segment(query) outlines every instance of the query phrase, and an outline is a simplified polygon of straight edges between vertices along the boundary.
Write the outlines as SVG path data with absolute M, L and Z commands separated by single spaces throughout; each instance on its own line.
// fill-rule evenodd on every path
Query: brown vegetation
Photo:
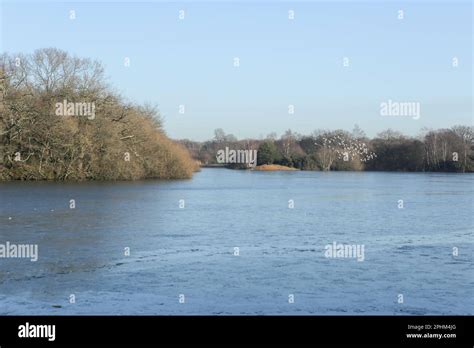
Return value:
M 253 169 L 255 170 L 260 171 L 293 171 L 298 169 L 294 168 L 293 168 L 285 166 L 273 164 L 269 164 L 267 165 L 263 165 L 257 166 Z
M 65 52 L 51 48 L 38 50 L 31 55 L 10 56 L 5 54 L 0 57 L 0 180 L 130 180 L 148 178 L 190 178 L 197 166 L 185 147 L 170 140 L 164 133 L 158 111 L 151 106 L 141 106 L 126 102 L 105 83 L 103 69 L 100 63 L 86 59 L 72 57 Z M 57 104 L 64 100 L 73 103 L 93 103 L 95 107 L 95 117 L 87 117 L 79 115 L 65 116 L 57 114 Z

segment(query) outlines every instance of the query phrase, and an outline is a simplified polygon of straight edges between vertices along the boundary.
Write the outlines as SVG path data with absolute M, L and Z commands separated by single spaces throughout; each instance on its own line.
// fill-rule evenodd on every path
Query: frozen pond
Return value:
M 221 169 L 204 169 L 191 180 L 106 183 L 33 183 L 16 182 L 0 184 L 0 244 L 38 244 L 38 258 L 36 262 L 26 258 L 0 258 L 0 314 L 246 314 L 474 314 L 473 227 L 474 176 L 470 174 L 337 172 L 255 172 Z M 328 257 L 326 246 L 335 244 L 359 245 L 359 257 Z M 69 208 L 74 199 L 75 209 Z

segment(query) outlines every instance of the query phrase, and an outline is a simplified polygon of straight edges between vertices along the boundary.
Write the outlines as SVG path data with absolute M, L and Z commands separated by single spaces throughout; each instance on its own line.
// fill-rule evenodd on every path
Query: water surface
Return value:
M 474 176 L 470 174 L 335 172 L 255 172 L 221 169 L 203 169 L 190 180 L 105 183 L 71 183 L 13 182 L 0 184 L 0 242 L 39 244 L 39 258 L 36 263 L 26 259 L 0 259 L 0 314 L 339 314 L 474 314 L 473 285 L 473 200 Z M 364 245 L 365 257 L 362 262 L 349 258 L 326 258 L 324 246 L 334 242 Z M 70 294 L 75 294 L 76 304 L 69 303 Z M 68 203 L 75 199 L 76 208 L 71 210 Z M 185 303 L 179 303 L 179 294 L 185 294 Z M 397 303 L 399 293 L 403 295 L 404 304 Z M 459 256 L 453 256 L 453 247 L 459 248 Z M 398 200 L 403 200 L 404 209 L 398 209 Z M 295 303 L 289 303 L 289 294 L 294 295 Z M 125 248 L 130 248 L 130 256 L 124 255 Z M 294 209 L 289 208 L 289 200 L 294 201 Z M 239 256 L 234 255 L 235 247 L 239 247 Z M 184 208 L 180 208 L 180 200 L 184 200 Z

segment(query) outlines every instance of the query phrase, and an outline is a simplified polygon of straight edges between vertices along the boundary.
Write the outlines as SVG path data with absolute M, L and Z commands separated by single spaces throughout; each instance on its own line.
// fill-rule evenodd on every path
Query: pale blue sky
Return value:
M 2 1 L 1 50 L 10 53 L 27 53 L 43 47 L 57 47 L 79 56 L 95 58 L 104 63 L 110 83 L 131 101 L 157 103 L 165 119 L 165 129 L 172 138 L 210 139 L 217 127 L 240 138 L 264 136 L 274 131 L 280 135 L 288 128 L 301 133 L 308 133 L 318 128 L 351 130 L 356 123 L 371 136 L 389 127 L 416 136 L 422 127 L 441 128 L 461 124 L 472 125 L 472 81 L 473 11 L 471 1 L 442 1 L 430 2 L 411 0 L 407 2 L 310 1 L 302 2 L 267 1 L 254 4 L 246 1 L 168 2 L 44 2 Z M 389 99 L 421 102 L 421 117 L 418 121 L 408 117 L 382 117 L 379 112 L 380 103 Z M 459 57 L 459 68 L 452 68 L 452 57 Z M 295 114 L 288 115 L 288 104 L 295 104 Z M 69 20 L 69 10 L 76 10 L 76 20 Z M 233 67 L 234 56 L 240 58 L 240 68 Z M 290 21 L 287 14 L 290 9 L 295 11 L 295 19 Z M 131 67 L 124 67 L 124 57 L 130 57 Z M 343 67 L 343 57 L 349 57 L 350 67 Z M 185 104 L 185 114 L 178 114 L 179 104 Z M 185 9 L 185 20 L 178 19 L 180 9 Z M 404 20 L 397 19 L 399 9 L 404 11 Z

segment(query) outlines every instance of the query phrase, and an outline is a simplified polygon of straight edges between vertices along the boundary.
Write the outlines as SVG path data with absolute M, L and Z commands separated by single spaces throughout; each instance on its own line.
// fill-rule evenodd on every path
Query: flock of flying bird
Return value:
M 362 162 L 366 162 L 371 160 L 377 157 L 377 156 L 374 152 L 370 151 L 368 147 L 365 143 L 358 140 L 350 139 L 346 139 L 339 135 L 335 135 L 328 138 L 323 136 L 323 143 L 321 144 L 315 143 L 315 145 L 324 146 L 324 147 L 335 151 L 338 159 L 349 160 L 349 157 L 354 158 L 358 158 Z

